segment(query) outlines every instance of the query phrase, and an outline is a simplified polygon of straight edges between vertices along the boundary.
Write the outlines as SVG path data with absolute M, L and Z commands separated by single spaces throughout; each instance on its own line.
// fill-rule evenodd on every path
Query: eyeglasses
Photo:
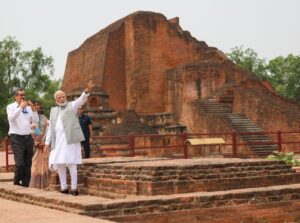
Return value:
M 25 96 L 25 94 L 18 94 L 18 96 Z

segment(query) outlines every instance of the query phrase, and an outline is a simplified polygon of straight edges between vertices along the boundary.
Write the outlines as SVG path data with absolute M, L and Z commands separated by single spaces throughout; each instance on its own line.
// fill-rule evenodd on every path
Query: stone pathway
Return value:
M 71 213 L 67 213 L 62 211 L 51 209 L 41 207 L 3 199 L 0 198 L 0 218 L 1 223 L 18 223 L 22 222 L 35 223 L 54 223 L 52 222 L 59 223 L 114 223 L 111 221 L 103 220 Z
M 41 222 L 46 223 L 53 223 L 51 222 L 60 223 L 112 223 L 114 222 L 81 215 L 78 215 L 78 213 L 70 213 L 63 211 L 51 209 L 34 205 L 13 201 L 0 198 L 0 223 L 18 223 L 22 222 L 39 223 Z M 17 187 L 19 191 L 28 191 L 26 192 L 36 195 L 34 196 L 48 197 L 54 200 L 56 199 L 65 201 L 70 202 L 74 202 L 80 204 L 84 203 L 87 204 L 92 204 L 96 201 L 99 202 L 107 199 L 104 198 L 92 198 L 88 196 L 81 196 L 75 197 L 62 194 L 54 192 L 48 192 L 32 188 L 27 188 L 19 187 L 12 185 L 13 176 L 13 172 L 2 172 L 0 175 L 0 184 L 5 185 L 12 190 Z M 22 192 L 19 195 L 22 196 Z
M 13 181 L 13 179 L 14 173 L 12 172 L 1 172 L 0 175 L 0 182 L 8 182 Z

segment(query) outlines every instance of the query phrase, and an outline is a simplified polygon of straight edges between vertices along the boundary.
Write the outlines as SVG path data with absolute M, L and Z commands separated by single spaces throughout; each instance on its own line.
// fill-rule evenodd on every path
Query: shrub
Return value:
M 265 159 L 272 160 L 279 160 L 283 161 L 287 164 L 294 166 L 300 166 L 300 162 L 296 159 L 293 152 L 284 153 L 276 151 L 271 155 L 270 155 Z

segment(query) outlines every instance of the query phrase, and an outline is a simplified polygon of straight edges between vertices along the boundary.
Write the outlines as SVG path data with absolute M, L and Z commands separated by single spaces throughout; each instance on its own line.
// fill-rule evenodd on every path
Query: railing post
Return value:
M 237 134 L 235 130 L 233 130 L 232 133 L 232 149 L 233 157 L 236 158 L 237 156 Z
M 282 152 L 282 140 L 281 131 L 279 131 L 281 130 L 277 131 L 277 140 L 278 152 Z
M 188 148 L 186 142 L 186 141 L 188 137 L 187 133 L 183 132 L 181 135 L 183 145 L 184 151 L 184 158 L 187 159 L 188 159 Z
M 5 147 L 6 155 L 5 153 L 6 163 L 6 172 L 8 172 L 9 168 L 9 160 L 8 151 L 9 153 L 8 148 L 8 137 L 6 137 L 5 140 Z
M 131 134 L 127 137 L 129 137 L 129 144 L 130 152 L 130 156 L 134 157 L 135 155 L 135 149 L 134 151 L 135 143 L 135 138 L 133 134 Z

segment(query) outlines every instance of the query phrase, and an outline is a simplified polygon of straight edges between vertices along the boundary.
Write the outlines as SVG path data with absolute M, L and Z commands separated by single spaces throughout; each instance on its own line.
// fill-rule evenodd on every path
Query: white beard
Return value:
M 63 102 L 65 103 L 57 103 L 58 106 L 64 107 L 67 103 L 67 101 Z

